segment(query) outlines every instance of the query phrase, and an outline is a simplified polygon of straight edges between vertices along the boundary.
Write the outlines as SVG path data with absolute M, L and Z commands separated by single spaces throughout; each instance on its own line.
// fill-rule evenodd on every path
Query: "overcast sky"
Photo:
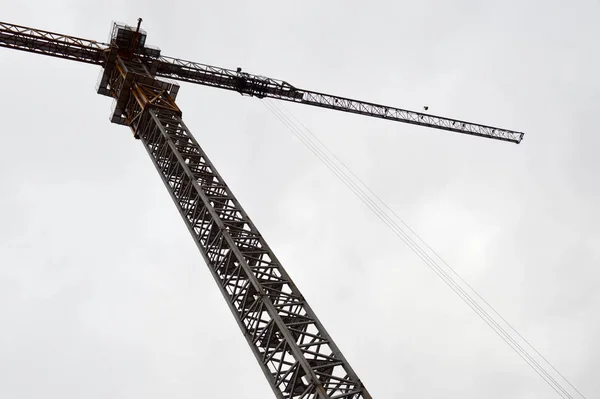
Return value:
M 427 104 L 431 113 L 524 131 L 526 139 L 518 145 L 296 105 L 286 106 L 305 124 L 590 399 L 599 397 L 600 337 L 600 210 L 598 111 L 600 107 L 598 1 L 544 1 L 274 1 L 20 1 L 0 0 L 1 19 L 8 22 L 107 42 L 111 20 L 134 24 L 141 15 L 149 44 L 160 46 L 163 54 L 283 79 L 297 86 L 417 110 Z M 0 48 L 0 114 L 2 118 L 0 177 L 0 393 L 1 399 L 216 398 L 256 399 L 274 396 L 144 149 L 125 127 L 108 123 L 111 100 L 94 93 L 99 67 Z M 256 99 L 184 83 L 178 98 L 185 120 L 327 328 L 374 398 L 549 398 L 559 397 L 398 239 Z

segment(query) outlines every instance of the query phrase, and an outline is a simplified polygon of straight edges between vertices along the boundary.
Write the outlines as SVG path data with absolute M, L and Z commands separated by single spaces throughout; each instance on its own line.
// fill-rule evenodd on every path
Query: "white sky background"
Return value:
M 283 79 L 297 86 L 417 110 L 427 103 L 432 113 L 526 132 L 523 144 L 517 145 L 307 107 L 286 105 L 589 398 L 598 397 L 600 364 L 600 293 L 600 212 L 598 111 L 600 104 L 597 1 L 500 2 L 382 1 L 223 2 L 187 1 L 1 1 L 3 21 L 104 41 L 113 20 L 134 24 L 140 15 L 150 44 L 161 47 L 163 54 Z M 274 396 L 145 151 L 126 128 L 108 123 L 111 100 L 94 93 L 99 67 L 0 48 L 0 115 L 3 121 L 0 182 L 0 397 L 10 399 L 43 398 L 268 398 Z M 177 100 L 187 123 L 375 398 L 540 398 L 559 397 L 398 239 L 256 99 L 184 83 Z

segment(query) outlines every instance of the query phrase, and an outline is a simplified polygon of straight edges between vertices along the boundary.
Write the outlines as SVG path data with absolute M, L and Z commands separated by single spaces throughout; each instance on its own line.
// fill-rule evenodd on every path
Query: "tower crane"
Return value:
M 523 139 L 523 133 L 515 131 L 418 112 L 302 89 L 284 81 L 247 73 L 240 68 L 233 70 L 165 56 L 155 47 L 146 44 L 147 33 L 141 27 L 141 17 L 136 27 L 113 22 L 109 43 L 101 42 L 0 22 L 0 46 L 99 66 L 103 68 L 96 92 L 115 99 L 111 122 L 129 127 L 148 153 L 241 329 L 277 399 L 372 399 L 370 394 L 236 198 L 183 121 L 182 113 L 175 100 L 180 87 L 174 80 L 215 87 L 259 98 L 270 98 L 487 138 L 516 143 Z

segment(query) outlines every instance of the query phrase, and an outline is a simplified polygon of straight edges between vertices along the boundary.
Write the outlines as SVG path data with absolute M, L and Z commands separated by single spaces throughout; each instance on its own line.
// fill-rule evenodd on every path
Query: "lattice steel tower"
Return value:
M 108 44 L 0 22 L 0 46 L 63 58 L 101 66 L 103 70 L 97 89 L 98 93 L 115 99 L 111 122 L 128 126 L 143 145 L 160 175 L 274 392 L 278 399 L 370 399 L 371 396 L 235 197 L 182 120 L 182 113 L 175 101 L 179 86 L 167 78 L 221 88 L 260 98 L 267 97 L 478 136 L 517 143 L 523 139 L 523 133 L 315 92 L 297 88 L 284 81 L 248 74 L 239 68 L 235 71 L 162 56 L 160 50 L 146 45 L 146 33 L 140 29 L 141 18 L 136 27 L 114 23 Z

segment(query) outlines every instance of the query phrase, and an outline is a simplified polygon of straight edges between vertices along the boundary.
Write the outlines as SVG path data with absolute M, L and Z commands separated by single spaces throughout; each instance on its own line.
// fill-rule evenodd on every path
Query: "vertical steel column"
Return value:
M 225 183 L 185 125 L 176 111 L 149 105 L 136 121 L 135 134 L 143 143 L 212 273 L 277 397 L 306 399 L 321 398 L 371 399 L 371 397 L 301 294 Z

